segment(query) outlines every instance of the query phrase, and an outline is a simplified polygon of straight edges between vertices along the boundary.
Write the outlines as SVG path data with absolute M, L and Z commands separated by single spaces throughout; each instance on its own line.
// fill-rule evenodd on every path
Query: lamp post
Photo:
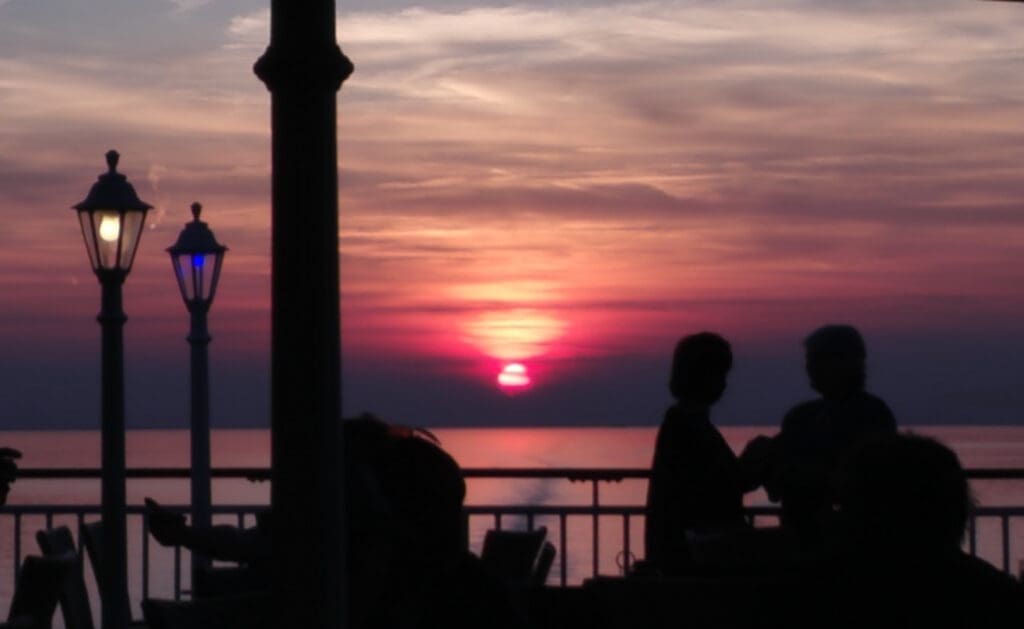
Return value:
M 202 207 L 198 202 L 191 205 L 193 220 L 185 225 L 176 242 L 168 250 L 181 294 L 191 318 L 190 334 L 187 338 L 191 349 L 191 401 L 190 408 L 191 440 L 191 513 L 193 526 L 206 527 L 211 526 L 211 497 L 208 346 L 211 339 L 207 327 L 207 314 L 214 298 L 226 247 L 218 242 L 206 223 L 199 220 Z M 192 554 L 192 586 L 195 591 L 199 571 L 209 561 Z
M 101 310 L 97 318 L 102 328 L 102 383 L 101 406 L 102 446 L 102 506 L 104 561 L 102 576 L 102 629 L 124 629 L 129 624 L 128 611 L 126 508 L 125 436 L 123 358 L 123 326 L 126 320 L 122 305 L 122 284 L 130 271 L 150 205 L 140 200 L 124 175 L 116 172 L 119 156 L 113 149 L 106 154 L 108 172 L 99 176 L 85 200 L 75 205 L 91 265 L 102 287 Z

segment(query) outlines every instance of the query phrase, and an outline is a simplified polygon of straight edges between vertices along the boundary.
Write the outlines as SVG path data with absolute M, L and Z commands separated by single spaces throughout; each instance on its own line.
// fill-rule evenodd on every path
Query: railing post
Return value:
M 143 600 L 149 598 L 149 578 L 150 574 L 149 557 L 149 529 L 148 514 L 144 511 L 142 515 L 142 596 Z
M 623 571 L 624 575 L 628 574 L 630 570 L 631 564 L 630 523 L 630 518 L 628 514 L 623 514 L 623 550 L 624 554 L 623 563 Z
M 16 512 L 14 520 L 14 576 L 11 583 L 16 583 L 18 577 L 19 569 L 21 562 L 21 514 Z
M 596 478 L 592 480 L 592 505 L 593 509 L 592 524 L 592 551 L 593 577 L 598 576 L 599 570 L 599 516 L 598 511 L 599 503 L 599 482 Z
M 181 546 L 174 546 L 174 601 L 181 601 L 182 586 L 181 588 Z
M 1009 573 L 1010 571 L 1010 549 L 1009 526 L 1008 516 L 1004 514 L 1000 516 L 1002 543 L 1002 555 L 1003 571 Z
M 560 583 L 563 588 L 567 585 L 567 568 L 568 564 L 567 559 L 567 517 L 565 513 L 559 513 L 560 525 L 560 534 L 559 547 L 561 575 Z

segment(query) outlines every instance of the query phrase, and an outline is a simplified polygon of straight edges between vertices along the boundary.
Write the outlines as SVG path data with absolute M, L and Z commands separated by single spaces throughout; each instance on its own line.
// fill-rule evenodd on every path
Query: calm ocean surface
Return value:
M 649 467 L 657 427 L 632 428 L 445 428 L 432 430 L 462 467 Z M 935 437 L 954 448 L 966 467 L 1024 467 L 1024 427 L 915 427 L 912 431 Z M 101 441 L 98 431 L 41 432 L 19 431 L 0 434 L 0 445 L 15 447 L 23 451 L 22 467 L 99 467 Z M 562 480 L 470 480 L 467 504 L 488 505 L 517 503 L 540 504 L 590 504 L 590 485 Z M 130 431 L 127 436 L 127 460 L 129 467 L 187 467 L 189 455 L 189 436 L 186 430 Z M 269 466 L 269 430 L 215 430 L 212 435 L 213 466 L 219 467 Z M 12 489 L 9 504 L 98 504 L 100 497 L 99 481 L 18 481 Z M 168 504 L 187 504 L 189 493 L 187 480 L 140 480 L 128 482 L 128 503 L 139 504 L 146 495 Z M 568 525 L 570 581 L 585 577 L 592 568 L 590 519 Z M 229 480 L 214 482 L 215 503 L 266 504 L 269 500 L 269 484 Z M 980 504 L 988 505 L 1024 505 L 1024 481 L 975 483 L 974 489 Z M 600 571 L 606 574 L 618 573 L 616 556 L 621 548 L 622 526 L 618 518 L 601 519 Z M 647 488 L 644 480 L 601 485 L 602 504 L 623 505 L 643 504 Z M 13 523 L 7 518 L 0 520 L 0 599 L 7 602 L 11 581 L 6 570 L 13 568 Z M 170 596 L 171 553 L 152 545 L 153 575 L 151 596 Z M 736 451 L 757 434 L 774 434 L 773 427 L 722 427 L 722 432 Z M 985 540 L 998 538 L 997 523 L 979 525 L 981 535 L 980 555 L 997 564 L 1001 548 Z M 141 563 L 141 529 L 136 521 L 134 533 L 130 528 L 130 571 L 136 575 Z M 33 532 L 46 524 L 26 517 L 21 532 L 23 552 L 37 552 Z M 1011 530 L 1012 566 L 1024 555 L 1024 526 L 1014 525 Z M 482 517 L 471 525 L 471 547 L 478 551 L 484 533 L 494 522 Z M 642 554 L 642 521 L 632 523 L 633 553 Z M 750 504 L 766 503 L 763 493 L 747 496 Z M 538 519 L 538 524 L 546 525 L 554 536 L 559 523 Z M 512 519 L 503 524 L 512 528 L 525 525 Z M 136 585 L 132 594 L 137 603 L 141 595 Z
M 445 449 L 464 467 L 646 467 L 650 464 L 657 427 L 601 428 L 530 428 L 441 428 L 433 430 Z M 937 438 L 953 448 L 967 467 L 1024 467 L 1024 427 L 1011 426 L 975 427 L 915 427 L 910 430 Z M 8 431 L 0 433 L 0 443 L 23 451 L 21 467 L 99 467 L 101 438 L 98 431 Z M 189 436 L 187 430 L 137 430 L 127 434 L 127 462 L 129 467 L 186 467 L 189 462 Z M 270 438 L 268 429 L 245 430 L 215 430 L 212 434 L 212 464 L 216 467 L 269 466 Z M 10 503 L 96 503 L 99 499 L 99 484 L 91 481 L 60 482 L 20 481 L 10 495 Z M 188 501 L 187 483 L 176 481 L 131 481 L 129 488 L 129 502 L 140 502 L 145 494 L 172 502 Z M 225 481 L 215 487 L 214 501 L 225 503 L 257 503 L 267 501 L 269 493 L 265 484 Z M 470 487 L 469 503 L 517 502 L 529 497 L 520 488 Z M 720 429 L 737 453 L 754 435 L 775 433 L 772 427 L 726 427 Z M 1009 490 L 993 494 L 980 486 L 982 502 L 987 504 L 1024 503 L 1024 494 Z M 625 503 L 644 501 L 641 494 L 612 492 Z M 543 503 L 546 492 L 528 492 Z M 534 481 L 526 485 L 548 482 Z

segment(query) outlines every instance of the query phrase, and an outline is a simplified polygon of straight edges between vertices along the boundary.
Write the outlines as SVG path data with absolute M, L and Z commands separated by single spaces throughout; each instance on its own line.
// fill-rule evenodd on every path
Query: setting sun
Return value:
M 531 383 L 531 379 L 528 374 L 526 367 L 521 363 L 511 363 L 504 366 L 501 372 L 497 377 L 497 381 L 500 386 L 507 390 L 515 390 L 527 388 Z

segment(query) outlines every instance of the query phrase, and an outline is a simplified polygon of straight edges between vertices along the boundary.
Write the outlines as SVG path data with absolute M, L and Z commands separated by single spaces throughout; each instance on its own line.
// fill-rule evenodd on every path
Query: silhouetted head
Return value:
M 420 548 L 427 552 L 448 555 L 456 553 L 463 548 L 462 513 L 466 487 L 457 462 L 431 438 L 420 432 L 395 437 L 388 445 L 376 470 L 384 493 L 391 502 L 396 516 Z
M 837 471 L 835 507 L 841 529 L 857 549 L 902 554 L 932 555 L 959 551 L 972 505 L 972 499 L 966 475 L 955 453 L 937 440 L 911 434 L 897 434 L 877 437 L 864 442 L 854 449 Z
M 726 377 L 732 365 L 732 353 L 729 343 L 719 335 L 709 332 L 702 332 L 682 338 L 677 344 L 674 353 L 669 386 L 672 394 L 678 400 L 709 406 L 720 398 L 726 387 Z
M 345 475 L 349 573 L 351 577 L 353 615 L 360 618 L 379 609 L 393 588 L 409 588 L 428 576 L 432 566 L 443 565 L 464 548 L 462 518 L 465 485 L 458 463 L 439 446 L 435 437 L 426 430 L 389 425 L 370 414 L 343 421 L 346 454 Z
M 865 365 L 866 351 L 864 341 L 855 327 L 847 325 L 826 325 L 816 330 L 804 340 L 804 345 L 806 352 L 806 367 L 811 386 L 826 398 L 842 398 L 864 389 L 866 377 Z

